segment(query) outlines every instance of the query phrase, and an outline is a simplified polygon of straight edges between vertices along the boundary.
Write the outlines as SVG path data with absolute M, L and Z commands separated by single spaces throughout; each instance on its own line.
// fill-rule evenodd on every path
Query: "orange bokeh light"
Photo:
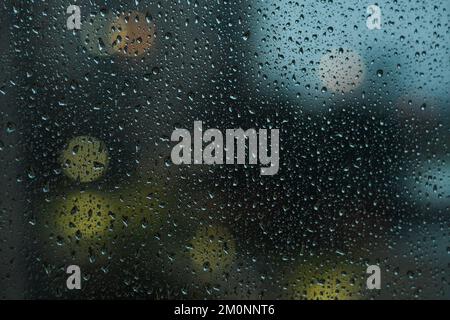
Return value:
M 124 56 L 139 56 L 143 54 L 153 45 L 155 38 L 155 26 L 147 21 L 146 15 L 140 12 L 133 11 L 119 15 L 110 25 L 111 35 L 111 46 L 113 51 Z

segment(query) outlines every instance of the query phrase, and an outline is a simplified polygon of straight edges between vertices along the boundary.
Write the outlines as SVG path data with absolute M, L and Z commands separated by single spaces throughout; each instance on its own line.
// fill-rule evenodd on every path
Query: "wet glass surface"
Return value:
M 450 24 L 449 1 L 315 1 L 260 0 L 238 1 L 180 0 L 146 1 L 39 0 L 26 2 L 3 1 L 0 5 L 0 182 L 0 298 L 288 299 L 450 299 Z M 246 146 L 243 158 L 228 155 L 227 130 L 254 130 L 257 143 Z M 73 264 L 81 269 L 81 290 L 69 289 L 67 268 Z M 381 276 L 380 289 L 368 289 L 368 267 L 378 265 Z M 178 151 L 174 132 L 189 132 L 189 143 Z M 215 163 L 208 163 L 207 150 L 210 140 L 214 148 Z M 183 154 L 186 163 L 177 164 L 173 154 Z M 276 129 L 279 133 L 278 153 L 274 142 Z M 269 143 L 260 145 L 265 132 Z M 206 139 L 205 133 L 213 134 L 215 139 Z M 272 174 L 262 172 L 272 165 Z

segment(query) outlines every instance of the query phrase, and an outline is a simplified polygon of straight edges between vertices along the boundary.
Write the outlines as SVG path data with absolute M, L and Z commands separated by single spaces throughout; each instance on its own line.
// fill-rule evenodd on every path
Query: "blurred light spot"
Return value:
M 114 208 L 113 201 L 104 195 L 93 192 L 72 192 L 66 199 L 58 201 L 56 208 L 57 218 L 57 224 L 64 235 L 69 236 L 78 240 L 84 239 L 92 240 L 97 237 L 102 236 L 110 229 L 114 220 L 113 212 Z
M 330 52 L 324 55 L 320 60 L 319 76 L 323 84 L 326 88 L 335 92 L 349 92 L 361 85 L 364 78 L 365 69 L 363 61 L 359 54 L 349 49 L 344 49 L 340 48 L 338 49 L 334 49 Z
M 223 271 L 230 267 L 235 257 L 236 251 L 235 241 L 230 233 L 226 228 L 219 226 L 213 226 L 211 227 L 203 227 L 198 230 L 195 236 L 192 240 L 192 246 L 191 259 L 195 269 L 202 272 L 211 272 L 213 273 Z
M 101 141 L 95 138 L 87 136 L 80 136 L 71 140 L 63 151 L 61 157 L 61 161 L 64 173 L 71 179 L 83 182 L 90 182 L 98 179 L 105 173 L 109 161 L 108 154 L 106 147 Z
M 291 297 L 297 300 L 351 300 L 358 299 L 358 293 L 361 290 L 363 282 L 358 269 L 356 265 L 352 265 L 342 262 L 333 267 L 333 263 L 318 261 L 312 262 L 308 262 L 301 265 L 294 273 L 291 288 Z

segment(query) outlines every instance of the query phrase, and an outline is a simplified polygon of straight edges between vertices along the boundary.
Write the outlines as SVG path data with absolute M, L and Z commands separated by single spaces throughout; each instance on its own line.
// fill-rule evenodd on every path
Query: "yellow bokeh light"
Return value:
M 40 240 L 43 247 L 43 254 L 48 260 L 60 262 L 68 260 L 80 265 L 95 265 L 100 262 L 105 263 L 108 259 L 115 242 L 123 229 L 123 226 L 119 220 L 122 214 L 117 208 L 117 200 L 109 193 L 87 190 L 89 191 L 69 191 L 66 195 L 61 195 L 42 205 L 40 214 L 38 218 L 39 225 L 42 227 Z
M 112 200 L 104 195 L 94 192 L 73 192 L 64 199 L 58 201 L 55 207 L 56 219 L 56 224 L 58 228 L 64 235 L 78 240 L 87 239 L 87 240 L 100 238 L 113 230 L 113 225 L 116 218 L 114 205 Z
M 42 231 L 42 239 L 45 249 L 45 255 L 50 259 L 55 260 L 70 259 L 82 265 L 93 264 L 100 262 L 105 263 L 110 254 L 124 254 L 120 250 L 126 243 L 130 245 L 130 241 L 137 243 L 144 241 L 142 237 L 152 239 L 164 220 L 169 206 L 167 202 L 169 198 L 165 195 L 159 187 L 139 184 L 110 192 L 104 192 L 95 190 L 79 191 L 68 191 L 66 195 L 61 195 L 42 205 L 42 211 L 39 217 L 40 226 L 45 227 Z
M 349 265 L 341 263 L 334 267 L 326 267 L 318 263 L 306 263 L 297 269 L 293 276 L 289 291 L 292 298 L 298 300 L 353 300 L 359 298 L 359 292 L 361 288 L 361 279 L 358 277 L 359 273 L 355 265 Z
M 210 227 L 202 227 L 198 229 L 196 234 L 192 240 L 191 260 L 195 269 L 198 271 L 215 273 L 227 270 L 231 266 L 236 254 L 236 246 L 235 241 L 229 231 L 225 228 L 221 226 L 212 226 Z
M 89 182 L 99 179 L 105 172 L 109 161 L 108 154 L 106 147 L 101 141 L 95 138 L 87 136 L 80 136 L 71 140 L 63 151 L 61 157 L 62 168 L 65 174 L 71 179 L 83 182 Z

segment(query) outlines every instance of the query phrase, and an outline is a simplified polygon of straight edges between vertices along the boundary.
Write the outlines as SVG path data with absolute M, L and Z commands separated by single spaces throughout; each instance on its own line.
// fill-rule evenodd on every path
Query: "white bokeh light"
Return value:
M 346 93 L 351 91 L 360 86 L 364 78 L 365 71 L 364 62 L 359 54 L 349 49 L 336 48 L 323 56 L 320 60 L 319 76 L 324 86 L 329 90 Z

